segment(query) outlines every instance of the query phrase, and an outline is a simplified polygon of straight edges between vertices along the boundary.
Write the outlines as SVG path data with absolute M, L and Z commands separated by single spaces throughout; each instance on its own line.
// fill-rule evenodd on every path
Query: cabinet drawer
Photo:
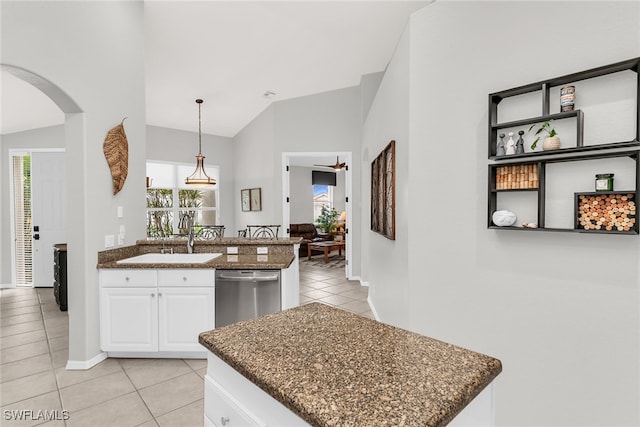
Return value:
M 158 271 L 158 282 L 159 286 L 213 286 L 215 279 L 215 270 L 211 269 L 163 269 Z
M 147 270 L 135 269 L 102 269 L 100 272 L 100 285 L 106 287 L 125 287 L 129 286 L 144 287 L 154 287 L 157 283 L 157 275 L 156 271 L 151 269 Z
M 205 375 L 205 416 L 217 426 L 233 427 L 244 426 L 266 426 L 266 424 L 245 410 L 239 402 L 226 392 L 213 380 L 207 375 Z

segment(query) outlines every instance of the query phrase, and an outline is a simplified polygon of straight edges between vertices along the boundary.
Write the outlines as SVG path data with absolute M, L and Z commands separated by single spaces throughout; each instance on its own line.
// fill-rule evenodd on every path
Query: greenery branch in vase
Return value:
M 542 146 L 543 150 L 554 150 L 560 148 L 560 139 L 555 129 L 551 125 L 554 120 L 548 120 L 543 123 L 533 135 L 538 137 L 536 138 L 531 145 L 531 149 L 535 151 L 537 144 L 544 135 L 539 134 L 544 134 L 548 135 L 544 138 Z M 537 125 L 533 124 L 529 129 L 529 133 Z
M 321 212 L 316 222 L 317 227 L 322 231 L 326 233 L 330 233 L 334 232 L 337 226 L 337 218 L 339 217 L 339 213 L 333 208 L 330 208 L 325 205 L 322 205 Z

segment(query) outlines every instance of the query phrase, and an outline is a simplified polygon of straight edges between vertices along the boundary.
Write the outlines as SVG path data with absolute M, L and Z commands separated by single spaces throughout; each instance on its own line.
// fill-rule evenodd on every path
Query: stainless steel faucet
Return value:
M 193 225 L 193 215 L 189 215 L 188 224 L 188 230 L 187 249 L 187 253 L 191 254 L 194 250 L 195 243 Z

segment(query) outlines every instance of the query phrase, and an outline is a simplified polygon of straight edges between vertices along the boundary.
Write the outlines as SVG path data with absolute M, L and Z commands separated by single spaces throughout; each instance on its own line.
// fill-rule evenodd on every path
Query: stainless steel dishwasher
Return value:
M 281 293 L 280 270 L 216 270 L 215 277 L 215 328 L 277 312 L 281 310 Z

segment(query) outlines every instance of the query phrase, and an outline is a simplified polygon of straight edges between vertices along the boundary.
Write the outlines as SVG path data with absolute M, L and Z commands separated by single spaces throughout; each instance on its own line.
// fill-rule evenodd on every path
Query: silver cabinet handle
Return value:
M 159 291 L 158 296 L 162 296 L 162 292 L 161 294 Z
M 231 421 L 230 420 L 228 417 L 221 417 L 221 422 L 222 426 L 224 426 Z
M 151 297 L 155 297 L 155 293 L 151 293 Z
M 125 281 L 128 281 L 126 282 L 130 281 L 130 278 L 129 277 L 125 277 Z
M 187 277 L 185 276 L 183 276 L 183 281 L 187 281 Z

